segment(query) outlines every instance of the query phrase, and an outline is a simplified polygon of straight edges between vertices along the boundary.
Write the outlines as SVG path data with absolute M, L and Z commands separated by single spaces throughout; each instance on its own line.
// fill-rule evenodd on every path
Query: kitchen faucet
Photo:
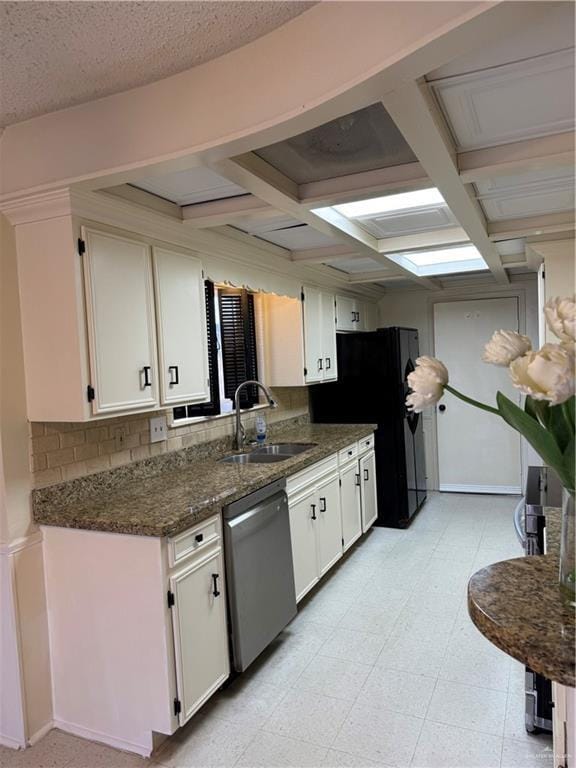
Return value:
M 236 389 L 234 397 L 236 420 L 236 425 L 234 442 L 233 446 L 235 450 L 239 450 L 244 446 L 245 440 L 245 431 L 241 422 L 241 418 L 239 397 L 242 389 L 247 386 L 253 385 L 259 387 L 264 393 L 268 400 L 270 406 L 274 409 L 278 405 L 271 395 L 267 387 L 257 380 L 248 380 L 241 383 Z

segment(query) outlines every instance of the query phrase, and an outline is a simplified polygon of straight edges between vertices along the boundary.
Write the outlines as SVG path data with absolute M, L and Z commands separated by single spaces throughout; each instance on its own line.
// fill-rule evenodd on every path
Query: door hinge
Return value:
M 167 599 L 168 607 L 170 608 L 174 606 L 175 602 L 175 597 L 173 592 L 169 590 L 167 593 Z
M 87 388 L 87 398 L 88 402 L 92 402 L 95 398 L 95 392 L 94 388 L 90 385 L 88 385 Z
M 302 302 L 306 301 L 305 300 L 305 296 L 304 291 L 301 291 L 301 297 L 300 297 Z
M 345 541 L 343 537 L 342 539 L 342 546 L 346 545 L 345 544 Z
M 80 238 L 78 240 L 78 253 L 79 255 L 83 255 L 85 253 L 86 249 L 86 244 L 84 240 Z
M 304 369 L 304 376 L 307 376 L 308 375 L 308 371 L 306 367 Z
M 339 486 L 342 487 L 342 481 L 339 477 Z
M 182 709 L 181 703 L 179 699 L 175 698 L 174 701 L 174 715 L 176 716 L 180 714 Z

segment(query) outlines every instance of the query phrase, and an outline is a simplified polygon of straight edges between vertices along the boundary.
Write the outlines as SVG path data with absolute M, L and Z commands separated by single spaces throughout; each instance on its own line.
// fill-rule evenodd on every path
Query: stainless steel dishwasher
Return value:
M 227 506 L 223 511 L 226 572 L 232 647 L 232 665 L 237 672 L 244 671 L 297 614 L 288 506 L 284 478 L 266 486 Z

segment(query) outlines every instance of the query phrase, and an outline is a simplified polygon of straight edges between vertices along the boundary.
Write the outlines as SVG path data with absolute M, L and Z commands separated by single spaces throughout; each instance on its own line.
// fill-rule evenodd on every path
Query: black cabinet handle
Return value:
M 319 358 L 318 361 L 318 370 L 323 370 L 323 362 L 322 358 Z
M 356 312 L 352 311 L 351 312 L 352 318 L 352 322 L 355 322 L 356 320 Z
M 317 519 L 316 512 L 316 506 L 315 504 L 311 504 L 312 514 L 311 518 L 312 520 L 316 520 Z
M 151 387 L 152 385 L 150 379 L 151 366 L 145 366 L 143 367 L 144 379 L 144 387 Z
M 360 474 L 355 474 L 356 482 L 356 486 L 360 486 Z
M 327 507 L 326 504 L 326 498 L 324 497 L 320 497 L 319 502 L 320 500 L 320 512 L 326 512 Z
M 326 359 L 326 370 L 332 369 L 331 368 L 331 358 L 329 357 L 327 358 Z
M 218 589 L 218 582 L 219 574 L 212 574 L 213 586 L 213 591 L 212 593 L 214 597 L 218 597 L 221 593 Z
M 178 366 L 168 366 L 168 370 L 170 377 L 169 385 L 175 385 L 179 384 L 179 370 Z
M 203 541 L 204 537 L 205 536 L 201 533 L 200 533 L 195 536 L 195 538 L 196 542 L 200 543 Z
M 356 321 L 359 322 L 360 322 L 360 313 L 358 312 L 356 312 Z
M 441 404 L 440 406 L 439 404 L 439 410 L 440 412 L 444 412 L 446 410 L 446 406 L 445 404 Z
M 367 481 L 368 481 L 369 477 L 369 473 L 368 469 L 365 468 L 364 471 L 364 480 Z

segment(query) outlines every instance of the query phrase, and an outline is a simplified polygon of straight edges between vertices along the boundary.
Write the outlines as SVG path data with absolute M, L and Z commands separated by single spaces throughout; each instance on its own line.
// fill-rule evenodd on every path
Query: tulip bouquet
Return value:
M 496 392 L 496 406 L 480 402 L 463 394 L 449 384 L 449 373 L 444 364 L 435 358 L 425 356 L 417 359 L 415 370 L 407 377 L 411 390 L 405 402 L 408 409 L 417 412 L 434 405 L 448 392 L 469 404 L 501 418 L 522 435 L 538 453 L 545 463 L 555 471 L 563 485 L 574 517 L 575 473 L 575 351 L 576 328 L 576 297 L 551 299 L 546 305 L 544 310 L 548 327 L 558 339 L 558 343 L 547 343 L 534 352 L 529 338 L 516 332 L 508 330 L 497 330 L 484 348 L 483 362 L 508 368 L 512 384 L 526 396 L 523 410 L 500 392 Z M 573 591 L 576 578 L 573 562 L 566 577 Z M 573 521 L 572 530 L 563 535 L 563 546 L 565 537 L 574 538 Z

